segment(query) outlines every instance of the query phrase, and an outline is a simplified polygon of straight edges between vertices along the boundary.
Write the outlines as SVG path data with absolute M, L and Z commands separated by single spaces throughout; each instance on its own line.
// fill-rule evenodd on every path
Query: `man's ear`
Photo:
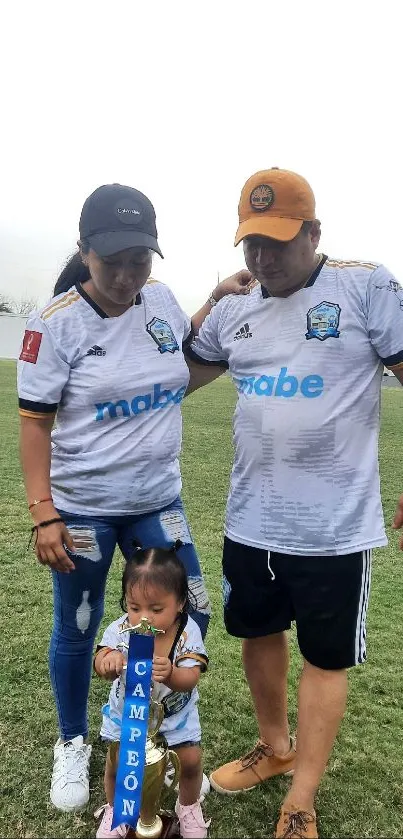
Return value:
M 311 231 L 310 232 L 311 240 L 315 248 L 315 250 L 318 245 L 320 240 L 321 234 L 321 223 L 319 220 L 315 219 L 312 223 Z

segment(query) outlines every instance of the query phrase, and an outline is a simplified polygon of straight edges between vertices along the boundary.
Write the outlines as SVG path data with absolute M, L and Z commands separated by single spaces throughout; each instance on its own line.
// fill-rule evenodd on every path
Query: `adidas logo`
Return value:
M 245 323 L 236 333 L 233 340 L 235 341 L 244 338 L 248 338 L 252 337 L 252 332 L 250 331 L 249 324 Z
M 106 354 L 106 350 L 99 346 L 95 345 L 94 345 L 87 351 L 87 355 L 94 356 L 105 356 Z

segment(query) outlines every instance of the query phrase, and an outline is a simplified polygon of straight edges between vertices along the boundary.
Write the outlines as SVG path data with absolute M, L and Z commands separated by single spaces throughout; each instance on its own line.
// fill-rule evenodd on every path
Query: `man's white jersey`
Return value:
M 78 286 L 55 298 L 41 311 L 29 317 L 18 368 L 18 385 L 20 414 L 34 417 L 56 415 L 56 424 L 52 433 L 51 481 L 54 505 L 68 512 L 101 515 L 139 514 L 159 509 L 172 502 L 180 492 L 181 482 L 178 458 L 180 452 L 182 426 L 180 405 L 188 384 L 189 376 L 181 345 L 192 335 L 190 321 L 166 286 L 156 282 L 148 282 L 137 297 L 134 305 L 119 317 L 108 317 L 86 294 L 85 287 Z
M 155 699 L 164 705 L 164 719 L 159 731 L 166 737 L 169 746 L 191 741 L 200 742 L 201 734 L 198 706 L 199 695 L 197 687 L 185 692 L 173 691 L 162 683 L 154 683 L 153 694 Z M 207 669 L 208 659 L 199 627 L 191 617 L 184 615 L 184 621 L 170 655 L 173 665 L 179 667 L 190 667 L 199 666 L 203 672 Z M 100 736 L 109 740 L 120 740 L 121 726 L 126 684 L 126 670 L 114 681 L 110 691 L 108 703 L 102 708 L 103 717 Z M 120 634 L 120 629 L 127 624 L 127 613 L 107 627 L 100 642 L 99 649 L 106 646 L 116 650 L 123 640 L 127 641 L 127 636 Z
M 305 555 L 344 554 L 386 544 L 379 485 L 378 446 L 382 366 L 403 366 L 403 289 L 384 266 L 337 261 L 324 258 L 307 286 L 286 298 L 272 297 L 258 284 L 247 297 L 226 297 L 212 310 L 191 346 L 190 354 L 207 363 L 226 363 L 239 393 L 234 420 L 235 456 L 226 515 L 226 535 L 236 542 L 280 552 Z

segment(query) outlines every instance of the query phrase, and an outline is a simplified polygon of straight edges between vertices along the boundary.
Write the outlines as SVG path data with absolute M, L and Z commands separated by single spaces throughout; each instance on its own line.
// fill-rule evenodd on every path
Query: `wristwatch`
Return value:
M 218 302 L 215 298 L 213 293 L 212 291 L 208 298 L 208 300 L 207 302 L 212 306 L 210 307 L 214 307 Z

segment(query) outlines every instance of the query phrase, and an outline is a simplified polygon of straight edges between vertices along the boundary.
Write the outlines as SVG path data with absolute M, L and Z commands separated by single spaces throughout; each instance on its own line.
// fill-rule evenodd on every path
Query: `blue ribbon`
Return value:
M 114 800 L 112 830 L 122 823 L 136 828 L 140 810 L 145 762 L 145 752 L 149 711 L 154 640 L 153 636 L 132 633 L 130 635 L 126 678 L 126 687 L 122 721 L 118 769 L 117 773 Z

